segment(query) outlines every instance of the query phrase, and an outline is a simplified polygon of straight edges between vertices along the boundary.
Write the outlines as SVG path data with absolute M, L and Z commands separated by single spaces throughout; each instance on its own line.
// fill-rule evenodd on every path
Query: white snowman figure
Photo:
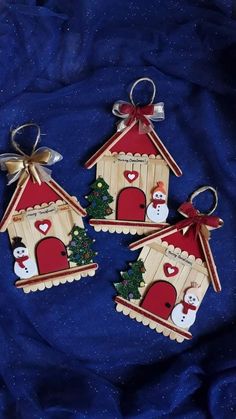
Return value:
M 22 240 L 20 237 L 17 237 L 13 238 L 13 246 L 12 244 L 13 251 L 13 255 L 15 259 L 14 270 L 15 274 L 21 279 L 24 279 L 29 278 L 37 274 L 38 273 L 36 264 L 31 258 L 30 260 L 28 250 L 26 247 L 22 242 Z
M 162 181 L 158 181 L 156 186 L 153 188 L 152 193 L 152 200 L 150 204 L 148 205 L 147 210 L 147 215 L 150 220 L 154 222 L 164 222 L 166 219 L 168 215 L 169 211 L 168 207 L 166 203 L 167 198 L 164 184 Z
M 171 318 L 173 322 L 176 326 L 188 329 L 195 321 L 196 317 L 196 313 L 198 309 L 200 303 L 201 297 L 201 289 L 196 282 L 191 283 L 191 287 L 186 290 L 184 296 L 184 300 L 177 304 L 174 308 L 171 314 Z

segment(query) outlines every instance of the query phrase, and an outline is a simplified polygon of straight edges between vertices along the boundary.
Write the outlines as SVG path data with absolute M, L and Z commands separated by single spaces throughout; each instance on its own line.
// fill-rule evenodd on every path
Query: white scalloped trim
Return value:
M 116 303 L 116 308 L 117 312 L 121 312 L 125 315 L 131 317 L 129 318 L 134 319 L 139 322 L 153 330 L 154 330 L 159 333 L 161 333 L 165 336 L 170 338 L 171 340 L 175 340 L 179 343 L 183 342 L 184 341 L 184 337 L 178 334 L 178 332 L 174 331 L 171 330 L 166 327 L 161 325 L 158 323 L 154 321 L 149 319 L 140 313 L 138 313 L 130 308 L 126 307 L 119 303 Z
M 152 227 L 148 227 L 148 223 L 147 225 L 143 227 L 139 226 L 135 227 L 131 226 L 130 227 L 126 226 L 106 225 L 92 225 L 96 232 L 100 232 L 100 231 L 113 233 L 117 232 L 115 233 L 122 234 L 120 233 L 135 235 L 135 234 L 140 235 L 146 234 L 148 232 L 154 231 L 156 230 Z
M 76 278 L 72 277 L 57 279 L 53 280 L 43 281 L 37 284 L 33 284 L 22 288 L 25 294 L 26 293 L 40 291 L 51 288 L 54 286 L 57 286 L 61 284 L 66 284 L 64 283 L 69 282 L 70 283 L 74 281 L 78 281 L 83 277 L 89 276 L 91 277 L 95 275 L 95 271 L 94 269 L 87 272 L 84 272 L 80 274 L 76 274 Z
M 160 238 L 156 238 L 158 239 L 155 239 L 155 242 L 163 247 L 167 250 L 175 254 L 188 261 L 192 264 L 195 263 L 197 264 L 205 267 L 206 265 L 204 261 L 200 258 L 195 258 L 195 256 L 193 255 L 189 255 L 187 251 L 181 251 L 181 249 L 177 247 L 175 248 L 172 244 L 168 244 L 166 241 L 162 241 Z
M 59 206 L 62 205 L 68 205 L 67 202 L 66 202 L 62 200 L 58 200 L 56 201 L 51 201 L 48 203 L 43 203 L 40 205 L 38 205 L 38 204 L 33 207 L 29 207 L 26 209 L 22 209 L 18 211 L 14 211 L 13 217 L 14 216 L 24 214 L 29 211 L 37 210 L 41 209 L 46 208 L 54 204 Z M 72 198 L 76 201 L 77 201 L 77 198 L 73 196 Z
M 143 157 L 151 159 L 162 160 L 164 160 L 163 159 L 159 153 L 159 155 L 149 154 L 151 155 L 146 154 L 134 153 L 133 155 L 131 152 L 125 153 L 126 152 L 122 152 L 116 153 L 118 152 L 113 152 L 111 153 L 108 149 L 105 154 L 105 156 L 121 156 L 138 157 Z

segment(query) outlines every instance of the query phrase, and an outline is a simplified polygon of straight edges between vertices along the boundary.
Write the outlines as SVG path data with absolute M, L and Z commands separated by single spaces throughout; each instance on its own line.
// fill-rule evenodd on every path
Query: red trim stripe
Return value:
M 115 133 L 99 150 L 85 163 L 85 167 L 89 169 L 97 162 L 102 155 L 119 141 L 131 128 L 135 125 L 136 121 L 134 123 L 127 127 L 124 131 L 118 132 Z
M 158 223 L 141 222 L 123 221 L 112 220 L 98 219 L 90 219 L 89 222 L 90 225 L 105 225 L 128 226 L 143 227 L 158 228 L 162 228 L 168 225 L 167 223 L 162 223 L 156 224 Z
M 94 264 L 85 265 L 81 267 L 68 269 L 62 271 L 56 272 L 46 275 L 39 275 L 31 279 L 23 280 L 17 280 L 15 284 L 17 288 L 19 288 L 30 285 L 39 283 L 50 280 L 53 280 L 57 278 L 63 277 L 68 274 L 68 276 L 71 276 L 79 272 L 85 272 L 95 268 L 95 271 L 98 267 L 97 263 L 92 263 Z
M 177 231 L 176 227 L 174 226 L 169 226 L 161 229 L 161 231 L 156 232 L 150 235 L 130 244 L 129 247 L 132 250 L 134 250 L 144 246 L 146 244 L 150 242 L 151 242 L 157 238 L 162 238 Z
M 8 207 L 0 224 L 0 229 L 1 229 L 5 222 L 11 214 L 11 212 L 15 209 L 13 208 L 17 205 L 15 205 L 15 201 L 16 200 L 12 201 Z M 15 191 L 14 198 L 15 199 L 16 199 L 20 196 L 21 192 L 20 187 L 19 189 Z
M 187 339 L 191 339 L 192 337 L 191 333 L 190 332 L 186 332 L 172 325 L 159 317 L 147 312 L 147 311 L 142 309 L 139 307 L 133 305 L 122 298 L 118 297 L 115 297 L 115 302 L 127 307 L 133 310 L 147 318 L 154 321 L 159 324 L 181 335 Z
M 79 203 L 72 199 L 72 197 L 62 188 L 53 180 L 50 180 L 50 181 L 46 183 L 55 190 L 75 211 L 80 213 L 82 216 L 86 216 L 87 214 L 87 212 L 81 207 Z
M 176 176 L 178 176 L 178 177 L 182 175 L 182 171 L 181 170 L 177 164 L 164 145 L 154 130 L 152 129 L 153 130 L 149 133 L 148 134 L 151 139 L 156 146 L 163 158 L 168 164 Z
M 201 232 L 200 233 L 200 240 L 204 254 L 211 281 L 214 289 L 216 292 L 220 292 L 222 288 L 220 282 L 216 268 L 213 256 L 210 247 L 208 240 L 203 236 Z
M 21 197 L 28 182 L 28 179 L 23 186 L 19 186 L 18 184 L 14 193 L 3 217 L 0 224 L 0 231 L 4 231 L 3 229 L 8 220 L 14 211 Z

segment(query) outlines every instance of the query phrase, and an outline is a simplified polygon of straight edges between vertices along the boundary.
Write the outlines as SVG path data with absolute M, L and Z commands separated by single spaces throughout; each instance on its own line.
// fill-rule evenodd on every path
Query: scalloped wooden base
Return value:
M 116 310 L 123 313 L 125 316 L 129 315 L 130 318 L 143 323 L 143 325 L 148 326 L 152 329 L 159 333 L 161 333 L 165 336 L 169 337 L 171 340 L 175 340 L 180 343 L 186 339 L 188 340 L 192 338 L 191 332 L 186 331 L 159 317 L 130 302 L 126 300 L 121 297 L 115 297 L 116 306 Z
M 164 227 L 168 226 L 168 223 L 154 223 L 134 221 L 117 220 L 97 219 L 90 219 L 89 224 L 94 227 L 95 231 L 99 232 L 100 231 L 114 233 L 114 232 L 119 233 L 130 234 L 134 235 L 136 234 L 141 235 L 157 231 Z
M 60 271 L 42 275 L 35 276 L 31 278 L 27 279 L 19 280 L 14 283 L 17 288 L 22 288 L 25 293 L 29 293 L 31 291 L 35 292 L 36 291 L 41 291 L 46 288 L 50 288 L 53 286 L 57 286 L 64 283 L 69 282 L 77 281 L 81 279 L 81 277 L 94 276 L 95 272 L 98 267 L 99 266 L 95 263 L 90 264 L 78 267 L 78 266 L 68 269 Z

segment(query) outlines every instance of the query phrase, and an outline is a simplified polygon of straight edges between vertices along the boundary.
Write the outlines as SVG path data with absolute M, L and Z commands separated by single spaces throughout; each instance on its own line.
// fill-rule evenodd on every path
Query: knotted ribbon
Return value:
M 17 262 L 20 268 L 24 268 L 25 266 L 24 262 L 30 258 L 27 256 L 24 256 L 16 258 L 16 262 Z
M 156 205 L 161 205 L 166 203 L 167 202 L 163 199 L 153 199 L 152 202 L 153 207 L 155 208 L 158 206 Z
M 162 102 L 154 104 L 150 104 L 145 106 L 139 107 L 141 106 L 136 106 L 131 103 L 121 101 L 117 101 L 113 106 L 112 110 L 113 114 L 123 119 L 122 121 L 117 124 L 117 131 L 121 131 L 132 124 L 135 121 L 139 121 L 139 133 L 145 133 L 150 132 L 153 127 L 152 121 L 160 121 L 164 119 L 164 103 Z
M 188 303 L 183 300 L 184 301 L 181 301 L 182 306 L 183 304 L 183 311 L 182 309 L 183 314 L 188 314 L 188 310 L 194 310 L 194 312 L 197 308 L 197 307 L 193 305 Z
M 210 237 L 210 233 L 207 227 L 217 228 L 221 226 L 222 223 L 219 217 L 211 215 L 203 215 L 195 208 L 191 202 L 185 202 L 179 207 L 178 211 L 187 218 L 181 221 L 176 224 L 177 229 L 180 230 L 184 229 L 185 234 L 190 228 L 194 229 L 195 240 L 200 232 L 208 241 Z
M 35 150 L 37 144 L 39 140 L 39 133 L 32 148 L 32 153 L 28 155 L 20 148 L 19 144 L 15 142 L 13 134 L 12 137 L 12 144 L 15 149 L 19 152 L 19 154 L 13 153 L 7 153 L 0 155 L 0 166 L 1 170 L 7 171 L 8 185 L 9 185 L 18 180 L 19 180 L 19 185 L 23 186 L 27 179 L 31 177 L 35 183 L 36 181 L 40 186 L 43 181 L 49 181 L 51 178 L 51 170 L 43 166 L 50 166 L 61 160 L 62 156 L 57 152 L 51 149 L 46 147 L 42 147 Z

